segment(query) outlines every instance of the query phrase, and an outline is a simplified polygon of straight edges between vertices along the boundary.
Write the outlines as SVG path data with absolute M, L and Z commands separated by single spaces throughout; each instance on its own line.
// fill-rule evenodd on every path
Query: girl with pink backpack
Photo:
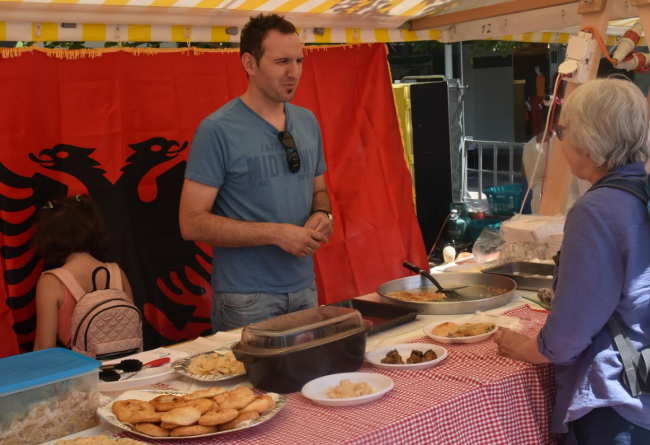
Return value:
M 132 291 L 126 276 L 116 263 L 104 263 L 97 259 L 106 248 L 108 237 L 101 214 L 95 201 L 88 195 L 78 195 L 48 202 L 40 211 L 33 239 L 36 248 L 47 265 L 60 267 L 45 271 L 38 281 L 36 291 L 36 303 L 37 323 L 34 350 L 63 346 L 85 355 L 102 360 L 119 357 L 142 351 L 142 316 L 133 302 Z

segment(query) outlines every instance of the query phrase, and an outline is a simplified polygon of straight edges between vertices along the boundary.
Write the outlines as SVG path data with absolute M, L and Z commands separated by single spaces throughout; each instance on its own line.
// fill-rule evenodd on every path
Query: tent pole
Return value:
M 648 39 L 648 35 L 650 35 L 650 0 L 632 0 L 631 3 L 632 5 L 637 7 L 639 17 L 644 29 L 644 33 L 646 36 L 646 40 Z M 647 98 L 650 103 L 650 91 Z
M 561 150 L 555 149 L 550 155 L 546 184 L 541 203 L 539 214 L 549 216 L 565 213 L 569 193 L 573 176 Z M 614 0 L 597 0 L 589 4 L 582 0 L 579 11 L 581 15 L 580 28 L 591 26 L 598 30 L 601 36 L 605 36 Z M 591 80 L 596 78 L 602 52 L 600 46 L 596 45 L 593 61 L 590 68 L 588 79 Z M 566 82 L 565 99 L 580 85 L 572 82 Z
M 447 44 L 444 46 L 445 66 L 445 77 L 449 80 L 454 79 L 453 66 L 453 49 L 452 44 Z

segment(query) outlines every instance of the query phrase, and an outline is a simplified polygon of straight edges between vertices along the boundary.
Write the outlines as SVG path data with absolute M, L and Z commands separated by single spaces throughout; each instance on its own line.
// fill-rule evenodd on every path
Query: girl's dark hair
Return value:
M 241 34 L 240 43 L 240 57 L 247 53 L 251 54 L 255 59 L 258 66 L 264 53 L 263 42 L 269 31 L 276 30 L 282 34 L 298 34 L 294 25 L 282 16 L 275 14 L 266 15 L 262 14 L 250 18 L 249 22 L 244 27 Z
M 55 200 L 49 201 L 39 210 L 37 222 L 34 232 L 33 242 L 37 251 L 48 265 L 62 265 L 71 253 L 88 253 L 97 258 L 103 253 L 107 246 L 108 236 L 102 216 L 96 203 L 89 195 L 78 195 L 74 197 L 67 197 Z

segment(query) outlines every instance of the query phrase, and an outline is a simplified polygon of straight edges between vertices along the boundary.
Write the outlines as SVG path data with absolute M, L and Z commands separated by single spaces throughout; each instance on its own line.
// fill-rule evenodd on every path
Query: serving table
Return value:
M 261 444 L 268 445 L 307 444 L 347 444 L 351 445 L 390 444 L 556 444 L 558 438 L 548 431 L 555 391 L 553 368 L 551 364 L 533 365 L 497 356 L 495 343 L 490 339 L 484 342 L 469 344 L 440 344 L 449 351 L 448 357 L 438 365 L 423 371 L 397 371 L 376 369 L 366 361 L 359 371 L 384 374 L 394 380 L 395 386 L 387 395 L 372 403 L 349 407 L 327 407 L 315 404 L 298 393 L 288 394 L 288 405 L 271 420 L 259 426 L 225 435 L 176 441 L 146 439 L 147 443 L 158 444 L 180 443 L 190 445 L 215 444 Z M 411 342 L 436 343 L 424 335 L 423 327 L 433 322 L 453 320 L 464 316 L 440 316 L 422 315 L 412 322 L 368 337 L 367 350 L 387 345 Z M 548 312 L 524 298 L 534 298 L 534 293 L 518 291 L 512 301 L 506 306 L 486 312 L 486 314 L 499 314 L 523 320 L 523 332 L 534 337 L 544 323 Z M 228 332 L 170 348 L 192 353 L 210 349 L 237 339 L 238 332 Z M 212 386 L 179 376 L 144 389 L 173 389 L 190 392 Z M 104 434 L 125 436 L 143 440 L 106 424 L 76 435 Z M 249 384 L 244 377 L 222 382 L 218 386 L 231 387 Z M 376 293 L 359 298 L 382 301 Z M 111 398 L 120 394 L 106 393 Z

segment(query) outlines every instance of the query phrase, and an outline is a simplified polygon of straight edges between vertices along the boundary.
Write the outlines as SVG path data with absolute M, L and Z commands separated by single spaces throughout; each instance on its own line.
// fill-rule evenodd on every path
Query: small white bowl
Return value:
M 304 385 L 302 389 L 302 395 L 307 398 L 318 404 L 328 406 L 353 406 L 368 403 L 377 400 L 394 388 L 394 382 L 389 378 L 379 374 L 355 372 L 357 373 L 344 373 L 328 375 L 311 381 Z M 327 396 L 326 391 L 330 388 L 340 385 L 340 381 L 347 379 L 354 383 L 366 382 L 376 391 L 368 395 L 343 399 L 332 399 Z
M 424 327 L 424 333 L 430 338 L 436 341 L 443 343 L 447 343 L 464 344 L 480 342 L 486 340 L 495 333 L 498 329 L 498 325 L 495 324 L 495 327 L 490 331 L 484 334 L 474 336 L 466 337 L 458 337 L 454 338 L 438 336 L 434 335 L 431 333 L 433 329 L 444 322 L 437 322 L 428 325 Z M 458 324 L 470 323 L 474 323 L 477 321 L 473 321 L 464 321 Z
M 374 366 L 381 369 L 398 370 L 421 370 L 433 367 L 446 358 L 448 354 L 446 349 L 437 345 L 426 343 L 407 343 L 381 347 L 374 350 L 366 354 L 366 359 Z M 396 349 L 405 363 L 410 356 L 412 350 L 418 350 L 424 352 L 430 349 L 437 354 L 437 359 L 421 363 L 411 364 L 386 364 L 381 362 L 388 352 L 393 350 Z

